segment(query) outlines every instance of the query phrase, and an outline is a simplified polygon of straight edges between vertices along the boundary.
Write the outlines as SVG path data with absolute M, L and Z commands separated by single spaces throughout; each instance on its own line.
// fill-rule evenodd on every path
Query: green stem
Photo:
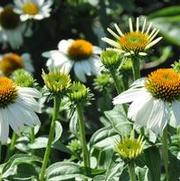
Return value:
M 12 155 L 14 151 L 17 138 L 17 135 L 13 132 L 10 145 L 9 146 L 6 156 L 6 159 L 4 160 L 8 160 L 11 155 Z
M 111 70 L 110 72 L 113 79 L 116 90 L 119 95 L 123 90 L 123 89 L 122 86 L 123 88 L 122 83 L 122 78 L 120 81 L 120 78 L 119 78 L 114 70 Z
M 168 135 L 167 128 L 168 127 L 164 128 L 162 139 L 162 155 L 164 163 L 165 170 L 166 176 L 166 180 L 168 181 L 169 177 L 168 162 L 169 164 L 168 155 Z
M 57 120 L 60 104 L 60 99 L 57 97 L 55 97 L 54 100 L 54 110 L 53 114 L 50 128 L 48 141 L 44 156 L 44 157 L 42 165 L 39 176 L 39 181 L 44 181 L 44 177 L 46 168 L 48 163 L 51 150 L 51 146 L 54 138 L 55 128 L 55 121 Z
M 132 66 L 133 76 L 134 81 L 140 78 L 140 61 L 138 57 L 136 56 L 132 56 L 131 58 L 132 62 Z
M 88 168 L 90 168 L 90 163 L 89 152 L 87 146 L 85 134 L 85 126 L 83 113 L 82 106 L 78 104 L 77 107 L 77 111 L 78 115 L 79 125 L 80 139 L 82 147 L 83 157 L 84 166 L 87 172 L 88 172 Z
M 129 172 L 130 180 L 131 181 L 136 181 L 136 177 L 135 170 L 134 162 L 130 162 L 128 165 Z
M 2 150 L 2 145 L 0 141 L 0 163 L 1 161 L 1 157 L 2 155 L 1 156 L 2 152 L 1 154 Z
M 30 140 L 31 138 L 31 143 L 33 143 L 35 139 L 34 127 L 32 128 L 31 129 L 31 137 Z

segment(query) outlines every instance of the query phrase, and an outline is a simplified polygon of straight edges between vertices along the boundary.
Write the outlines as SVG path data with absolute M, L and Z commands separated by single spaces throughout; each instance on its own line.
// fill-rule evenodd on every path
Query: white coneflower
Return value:
M 136 125 L 140 127 L 144 126 L 149 129 L 151 129 L 157 134 L 161 133 L 166 126 L 172 113 L 175 118 L 176 125 L 180 125 L 180 73 L 176 72 L 172 69 L 159 69 L 149 74 L 148 78 L 136 80 L 132 85 L 131 88 L 114 98 L 113 103 L 116 104 L 120 104 L 132 102 L 129 108 L 128 113 L 128 117 L 134 121 Z
M 105 37 L 101 39 L 104 41 L 113 47 L 114 47 L 114 49 L 123 53 L 127 56 L 132 54 L 136 54 L 144 56 L 145 55 L 146 55 L 145 51 L 156 44 L 157 43 L 162 39 L 162 37 L 156 38 L 155 38 L 157 35 L 159 31 L 155 28 L 152 28 L 152 24 L 151 23 L 147 26 L 146 20 L 145 18 L 142 27 L 142 29 L 140 29 L 139 20 L 139 16 L 136 20 L 136 28 L 134 29 L 131 18 L 129 18 L 129 32 L 123 33 L 122 32 L 116 23 L 114 26 L 117 32 L 116 34 L 112 29 L 109 28 L 107 29 L 110 34 L 115 38 L 115 40 Z
M 71 39 L 67 40 L 61 40 L 58 45 L 59 50 L 54 50 L 47 52 L 43 53 L 43 56 L 49 58 L 46 65 L 50 68 L 48 69 L 52 69 L 55 67 L 59 67 L 63 69 L 64 71 L 69 72 L 73 66 L 74 72 L 75 74 L 78 79 L 83 82 L 86 82 L 86 77 L 85 75 L 91 76 L 92 75 L 96 75 L 100 72 L 101 68 L 101 63 L 100 58 L 96 55 L 101 53 L 101 49 L 99 47 L 95 46 L 94 46 L 89 42 L 85 40 L 80 39 L 74 40 Z
M 15 6 L 16 4 L 16 9 L 15 9 L 18 14 L 20 14 L 20 19 L 23 21 L 25 21 L 29 19 L 41 20 L 50 16 L 51 8 L 50 8 L 53 2 L 52 0 L 14 0 Z
M 33 72 L 34 70 L 34 69 L 31 63 L 31 59 L 29 54 L 27 53 L 25 53 L 21 55 L 19 55 L 15 53 L 7 53 L 3 55 L 0 55 L 0 75 L 3 75 L 8 76 L 12 74 L 12 72 L 18 69 L 24 68 L 25 69 L 30 72 Z
M 0 140 L 2 144 L 3 144 L 7 143 L 9 132 L 9 124 L 16 134 L 19 134 L 25 125 L 26 125 L 31 127 L 35 125 L 39 125 L 40 123 L 39 119 L 35 112 L 40 112 L 40 106 L 35 99 L 40 97 L 40 92 L 33 88 L 27 88 L 17 87 L 13 82 L 13 81 L 5 77 L 0 77 Z
M 3 7 L 5 8 L 0 7 L 0 41 L 3 42 L 7 42 L 9 43 L 11 47 L 16 49 L 20 47 L 23 43 L 23 36 L 25 35 L 25 31 L 29 33 L 30 33 L 29 28 L 25 26 L 27 25 L 25 23 L 21 23 L 20 20 L 19 15 L 15 13 L 13 7 L 9 6 Z M 26 35 L 28 36 L 27 33 Z

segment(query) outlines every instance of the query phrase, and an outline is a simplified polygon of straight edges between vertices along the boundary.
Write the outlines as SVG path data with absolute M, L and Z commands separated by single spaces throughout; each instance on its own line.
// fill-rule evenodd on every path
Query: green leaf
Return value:
M 56 124 L 55 127 L 55 137 L 53 141 L 53 144 L 59 140 L 62 134 L 63 130 L 62 126 L 60 122 L 56 121 L 55 124 Z
M 15 154 L 17 155 L 13 155 L 5 164 L 3 164 L 2 172 L 2 176 L 3 178 L 7 178 L 8 176 L 13 175 L 17 173 L 17 168 L 18 168 L 17 166 L 21 164 L 32 164 L 34 162 L 41 162 L 41 159 L 40 158 L 33 155 L 21 154 Z
M 169 175 L 169 181 L 174 181 L 179 180 L 180 176 L 180 160 L 178 160 L 175 156 L 170 153 L 169 155 L 170 161 L 169 168 L 170 174 L 169 172 L 170 177 Z
M 29 145 L 27 146 L 31 149 L 37 149 L 46 148 L 48 140 L 48 137 L 39 137 L 35 139 L 34 143 L 27 144 Z M 56 121 L 55 130 L 55 138 L 54 138 L 52 147 L 54 147 L 54 146 L 58 140 L 59 140 L 62 134 L 63 130 L 62 126 L 60 122 Z
M 78 120 L 78 116 L 76 111 L 75 111 L 72 116 L 70 120 L 69 127 L 70 132 L 76 136 L 77 137 L 78 137 L 77 128 Z
M 177 7 L 171 7 L 165 8 L 156 12 L 155 12 L 149 16 L 150 19 L 154 26 L 160 30 L 160 32 L 163 36 L 166 39 L 172 43 L 177 45 L 180 46 L 180 35 L 179 37 L 180 31 L 180 6 L 175 6 Z
M 106 128 L 102 128 L 96 131 L 92 136 L 90 140 L 90 145 L 97 148 L 104 149 L 102 150 L 110 149 L 114 148 L 115 142 L 117 140 L 120 138 L 118 134 L 110 127 Z
M 149 181 L 148 176 L 148 169 L 146 166 L 142 168 L 140 167 L 136 167 L 135 170 L 138 180 L 139 181 Z
M 161 162 L 159 150 L 157 147 L 153 146 L 151 147 L 150 147 L 144 150 L 145 161 L 147 166 L 148 167 L 150 172 L 151 178 L 153 181 L 155 180 L 159 181 L 157 180 L 160 180 L 161 170 Z
M 63 161 L 65 162 L 58 162 L 53 164 L 46 169 L 46 177 L 47 181 L 53 181 L 66 180 L 70 181 L 70 179 L 77 178 L 85 178 L 85 177 L 81 172 L 81 168 L 78 164 L 70 162 L 69 162 Z
M 121 135 L 124 136 L 129 134 L 131 130 L 132 129 L 131 124 L 128 120 L 122 106 L 118 106 L 120 105 L 113 107 L 113 110 L 109 111 L 105 111 L 104 113 L 106 117 L 107 117 L 115 131 Z
M 180 6 L 171 6 L 173 7 L 164 8 L 157 11 L 149 15 L 150 18 L 153 18 L 165 16 L 175 16 L 179 14 L 180 14 Z
M 119 177 L 122 172 L 124 168 L 124 164 L 125 163 L 121 162 L 118 164 L 113 164 L 108 168 L 107 169 L 106 173 L 102 175 L 99 175 L 93 178 L 93 181 L 119 181 Z

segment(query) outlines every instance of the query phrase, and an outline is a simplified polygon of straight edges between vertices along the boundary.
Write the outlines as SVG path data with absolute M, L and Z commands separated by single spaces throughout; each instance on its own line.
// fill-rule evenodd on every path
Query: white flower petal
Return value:
M 67 55 L 68 53 L 68 49 L 74 40 L 73 39 L 70 39 L 66 40 L 62 40 L 58 43 L 58 47 L 59 51 Z
M 18 92 L 24 96 L 31 97 L 40 98 L 41 96 L 41 94 L 37 89 L 33 88 L 26 87 L 22 87 L 18 89 Z
M 74 72 L 76 76 L 80 81 L 85 82 L 86 82 L 86 78 L 85 74 L 83 70 L 83 68 L 80 62 L 76 62 L 74 65 Z
M 5 117 L 6 119 L 6 114 L 5 116 L 2 110 L 3 109 L 0 109 L 0 138 L 1 144 L 6 144 L 8 139 L 9 131 L 9 127 L 8 120 L 3 118 Z
M 153 131 L 157 134 L 162 133 L 163 130 L 167 124 L 168 118 L 169 120 L 168 114 L 168 110 L 165 104 L 162 100 L 156 99 L 153 104 L 152 110 L 147 123 L 147 128 L 151 129 Z
M 137 99 L 137 97 L 141 96 L 143 93 L 147 93 L 146 92 L 144 88 L 141 88 L 135 89 L 132 88 L 122 93 L 113 99 L 113 103 L 114 105 L 119 104 L 128 103 L 133 101 Z
M 176 123 L 176 125 L 180 125 L 180 101 L 179 101 L 176 100 L 172 102 L 172 107 L 173 113 L 175 117 Z

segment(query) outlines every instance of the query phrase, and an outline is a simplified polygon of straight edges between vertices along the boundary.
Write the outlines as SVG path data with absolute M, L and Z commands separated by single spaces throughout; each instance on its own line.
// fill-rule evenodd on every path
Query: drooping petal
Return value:
M 175 117 L 176 125 L 180 125 L 180 101 L 175 100 L 175 101 L 172 102 L 172 107 L 173 113 Z
M 145 89 L 144 88 L 140 88 L 136 89 L 132 88 L 122 93 L 113 99 L 113 104 L 116 104 L 114 105 L 119 104 L 128 103 L 133 101 L 143 94 L 145 91 Z
M 82 70 L 83 68 L 80 62 L 76 62 L 74 65 L 74 70 L 75 74 L 80 81 L 85 82 L 86 82 L 86 77 L 84 71 Z

